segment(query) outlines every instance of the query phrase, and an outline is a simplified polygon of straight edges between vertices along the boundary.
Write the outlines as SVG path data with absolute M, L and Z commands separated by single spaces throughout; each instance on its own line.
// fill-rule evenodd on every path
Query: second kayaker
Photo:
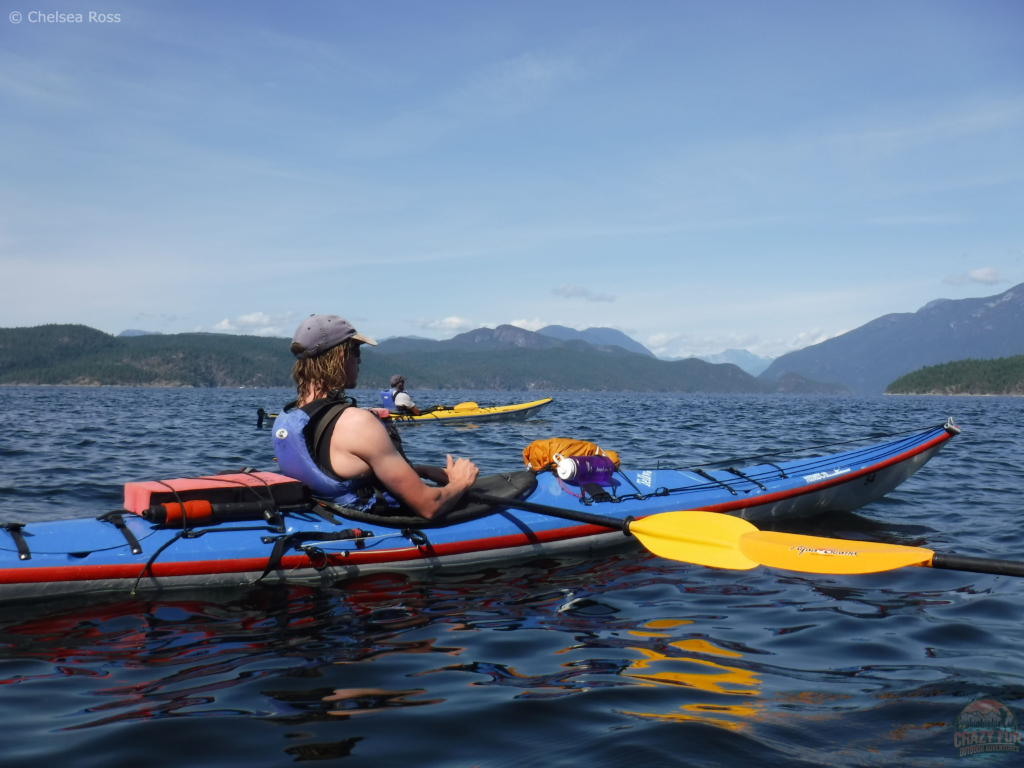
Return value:
M 390 389 L 381 392 L 382 404 L 390 411 L 397 411 L 398 413 L 419 416 L 421 412 L 405 389 L 405 378 L 399 374 L 394 374 L 390 380 Z
M 397 431 L 368 410 L 354 407 L 355 403 L 344 391 L 357 385 L 362 345 L 377 343 L 358 333 L 346 319 L 331 315 L 312 315 L 301 323 L 289 348 L 297 360 L 291 374 L 297 385 L 298 400 L 286 406 L 274 424 L 274 445 L 280 471 L 308 485 L 316 496 L 332 500 L 339 505 L 382 514 L 404 507 L 429 520 L 453 507 L 478 476 L 478 468 L 467 459 L 448 456 L 446 468 L 412 466 L 405 457 Z M 438 487 L 425 484 L 422 477 L 438 482 Z

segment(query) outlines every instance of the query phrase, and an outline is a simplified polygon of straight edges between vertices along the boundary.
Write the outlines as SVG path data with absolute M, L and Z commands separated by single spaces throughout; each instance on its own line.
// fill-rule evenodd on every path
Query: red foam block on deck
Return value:
M 153 494 L 167 494 L 173 490 L 178 492 L 228 489 L 246 486 L 260 488 L 287 483 L 297 483 L 294 479 L 280 474 L 268 472 L 256 472 L 219 475 L 194 478 L 184 478 L 159 481 L 129 482 L 124 485 L 124 509 L 140 515 L 151 506 L 151 498 Z

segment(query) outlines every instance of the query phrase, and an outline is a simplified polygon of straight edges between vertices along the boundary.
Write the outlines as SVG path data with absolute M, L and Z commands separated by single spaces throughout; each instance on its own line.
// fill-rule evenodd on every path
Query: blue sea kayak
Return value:
M 463 522 L 437 526 L 415 518 L 382 518 L 295 500 L 247 515 L 233 513 L 220 517 L 150 515 L 159 505 L 142 510 L 126 495 L 126 508 L 98 518 L 22 524 L 7 523 L 0 527 L 0 601 L 99 593 L 147 592 L 176 588 L 292 583 L 323 585 L 374 572 L 428 572 L 443 569 L 460 569 L 564 553 L 593 551 L 626 543 L 623 532 L 505 506 L 463 516 Z M 508 498 L 620 519 L 693 509 L 733 514 L 757 522 L 812 516 L 825 512 L 856 510 L 880 498 L 911 476 L 960 431 L 951 422 L 862 448 L 809 458 L 717 468 L 619 470 L 611 485 L 599 488 L 568 485 L 550 471 L 490 476 L 481 488 L 487 494 L 504 487 Z M 184 501 L 185 491 L 176 492 L 182 508 L 202 501 Z M 223 506 L 232 511 L 253 506 L 243 503 Z M 172 502 L 159 509 L 178 508 Z

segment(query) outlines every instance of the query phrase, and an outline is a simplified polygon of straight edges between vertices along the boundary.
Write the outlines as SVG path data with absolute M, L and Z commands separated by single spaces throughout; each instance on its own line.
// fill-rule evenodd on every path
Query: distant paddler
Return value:
M 405 378 L 399 374 L 394 374 L 390 380 L 390 389 L 381 391 L 380 394 L 383 405 L 389 412 L 410 415 L 419 416 L 421 413 L 409 394 L 405 392 Z

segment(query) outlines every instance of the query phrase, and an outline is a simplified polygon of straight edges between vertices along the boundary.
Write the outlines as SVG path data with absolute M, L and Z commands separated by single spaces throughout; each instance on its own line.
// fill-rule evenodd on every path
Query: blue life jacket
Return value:
M 311 417 L 304 407 L 314 411 L 315 415 L 322 414 L 333 405 L 323 400 L 317 400 L 302 408 L 285 408 L 276 419 L 273 425 L 273 437 L 275 453 L 281 473 L 300 481 L 311 489 L 314 497 L 328 500 L 345 507 L 362 511 L 374 510 L 386 514 L 387 508 L 400 508 L 402 504 L 387 491 L 375 476 L 345 480 L 329 474 L 320 468 L 311 453 L 310 446 L 313 436 L 306 434 Z M 355 406 L 355 400 L 347 403 L 338 403 L 342 409 Z M 330 434 L 323 438 L 330 440 Z M 328 419 L 332 416 L 325 414 Z
M 389 410 L 389 412 L 395 412 L 398 410 L 396 404 L 395 404 L 392 390 L 382 390 L 380 395 L 383 406 Z

